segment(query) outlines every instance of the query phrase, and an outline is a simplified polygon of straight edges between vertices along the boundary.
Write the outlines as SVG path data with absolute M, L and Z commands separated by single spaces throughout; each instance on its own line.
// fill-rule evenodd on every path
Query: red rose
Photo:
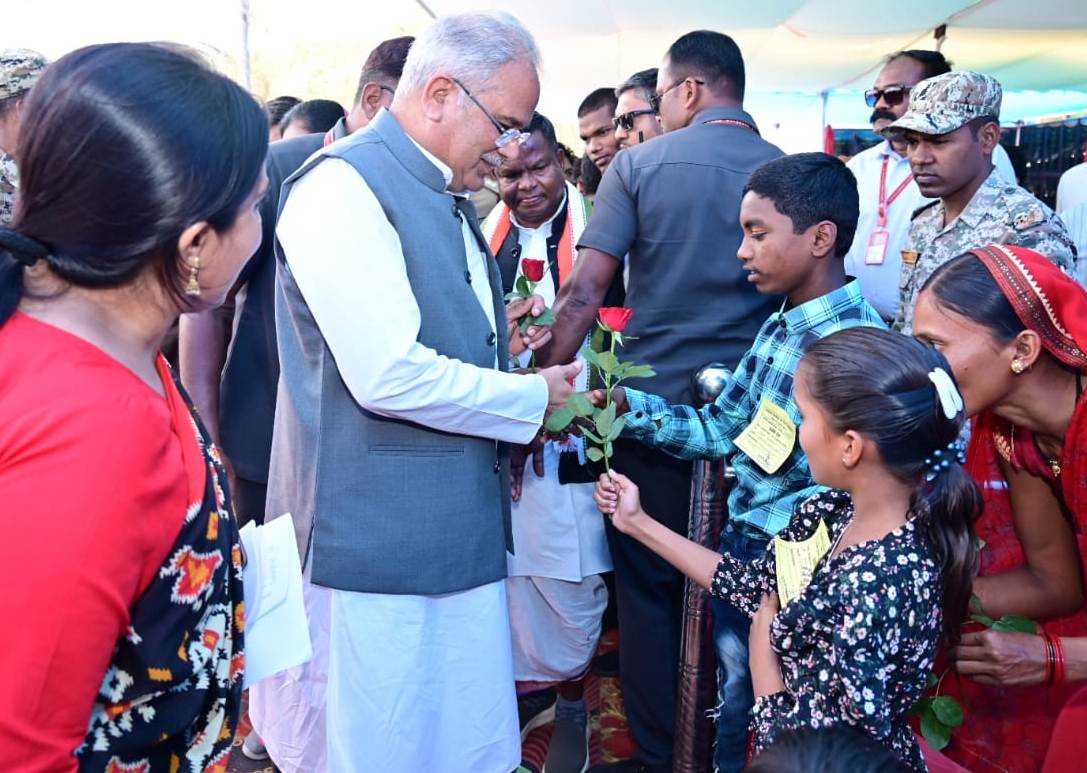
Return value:
M 538 282 L 543 279 L 545 268 L 545 263 L 543 260 L 523 259 L 521 263 L 522 271 L 526 279 L 533 282 Z
M 599 318 L 602 324 L 609 330 L 616 333 L 622 333 L 629 321 L 633 313 L 632 309 L 617 307 L 605 307 L 599 309 Z

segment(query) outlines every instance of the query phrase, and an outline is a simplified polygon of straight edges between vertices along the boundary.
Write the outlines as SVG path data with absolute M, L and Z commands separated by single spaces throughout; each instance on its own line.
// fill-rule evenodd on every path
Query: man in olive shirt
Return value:
M 732 368 L 751 345 L 761 323 L 782 303 L 780 298 L 759 295 L 748 281 L 736 255 L 743 234 L 738 219 L 743 187 L 753 170 L 782 153 L 760 137 L 753 119 L 742 108 L 745 75 L 741 53 L 732 38 L 716 32 L 696 31 L 677 39 L 661 62 L 654 99 L 665 134 L 650 142 L 620 151 L 607 169 L 596 197 L 593 218 L 579 241 L 579 258 L 554 307 L 557 319 L 545 362 L 566 362 L 576 353 L 623 258 L 629 253 L 629 283 L 626 305 L 634 311 L 621 359 L 652 365 L 658 375 L 650 381 L 632 380 L 631 387 L 645 387 L 673 402 L 690 403 L 696 400 L 690 387 L 692 373 L 710 361 L 721 360 Z M 625 708 L 639 751 L 638 760 L 599 770 L 671 771 L 684 578 L 659 557 L 608 526 L 608 538 L 615 568 L 620 625 L 620 671 Z M 643 507 L 675 531 L 687 532 L 691 465 L 630 442 L 616 442 L 615 466 L 642 486 Z

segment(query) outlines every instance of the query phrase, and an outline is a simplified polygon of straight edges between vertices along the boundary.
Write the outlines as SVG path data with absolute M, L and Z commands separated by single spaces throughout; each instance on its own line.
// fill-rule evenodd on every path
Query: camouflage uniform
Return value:
M 48 63 L 44 56 L 36 52 L 25 49 L 0 51 L 0 102 L 23 96 L 31 87 L 44 70 Z M 0 226 L 8 226 L 13 218 L 16 192 L 18 187 L 18 175 L 14 157 L 10 153 L 15 149 L 9 147 L 6 151 L 0 148 Z
M 1075 247 L 1062 222 L 1048 207 L 1023 188 L 1005 181 L 994 168 L 956 220 L 945 225 L 945 209 L 942 199 L 929 204 L 915 212 L 902 256 L 900 309 L 892 327 L 907 334 L 912 331 L 913 310 L 918 295 L 925 282 L 938 267 L 970 249 L 994 243 L 1024 246 L 1039 252 L 1070 272 L 1075 268 Z M 942 135 L 955 131 L 974 119 L 984 117 L 999 118 L 1002 95 L 1000 84 L 990 76 L 966 71 L 948 73 L 923 81 L 912 90 L 909 111 L 883 131 L 890 138 L 908 131 L 929 135 Z
M 15 196 L 18 185 L 18 174 L 14 158 L 0 150 L 0 226 L 9 226 L 12 220 L 14 211 Z
M 1023 188 L 1005 181 L 995 168 L 959 216 L 945 227 L 945 212 L 943 202 L 939 200 L 917 210 L 912 221 L 903 254 L 900 285 L 902 303 L 892 327 L 904 333 L 911 333 L 914 306 L 917 296 L 928 277 L 941 265 L 971 249 L 989 244 L 1010 244 L 1029 248 L 1043 254 L 1070 272 L 1074 265 L 1075 247 L 1062 222 L 1051 209 Z

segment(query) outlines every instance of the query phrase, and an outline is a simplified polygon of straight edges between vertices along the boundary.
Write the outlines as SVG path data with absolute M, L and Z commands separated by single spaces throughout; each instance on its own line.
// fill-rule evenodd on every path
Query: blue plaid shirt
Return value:
M 768 400 L 785 409 L 791 420 L 799 426 L 800 416 L 793 395 L 793 376 L 801 357 L 813 342 L 838 330 L 859 326 L 886 327 L 876 310 L 863 299 L 858 281 L 851 281 L 843 287 L 791 309 L 771 314 L 716 401 L 698 411 L 689 406 L 673 405 L 659 397 L 630 389 L 625 390 L 629 408 L 623 435 L 682 459 L 713 459 L 730 456 L 737 477 L 729 495 L 729 520 L 738 530 L 749 536 L 764 538 L 775 535 L 790 522 L 795 504 L 823 489 L 812 481 L 806 458 L 797 441 L 789 458 L 774 474 L 768 474 L 734 445 L 733 439 L 752 422 L 762 400 Z

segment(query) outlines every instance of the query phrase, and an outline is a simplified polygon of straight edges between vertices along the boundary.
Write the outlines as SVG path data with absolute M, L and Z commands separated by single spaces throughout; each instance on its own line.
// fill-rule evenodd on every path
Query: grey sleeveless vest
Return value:
M 381 417 L 362 408 L 351 396 L 277 243 L 276 320 L 281 376 L 279 381 L 266 511 L 270 518 L 289 511 L 294 516 L 300 551 L 315 584 L 344 590 L 394 594 L 437 595 L 481 586 L 506 576 L 506 550 L 511 547 L 508 450 L 494 441 L 432 430 L 406 420 Z M 287 201 L 293 184 L 329 156 L 346 161 L 365 179 L 400 238 L 409 281 L 421 313 L 420 343 L 448 357 L 485 368 L 508 363 L 501 285 L 495 261 L 483 241 L 473 207 L 462 205 L 487 256 L 498 331 L 495 337 L 471 287 L 456 199 L 446 192 L 442 174 L 416 147 L 390 113 L 383 111 L 368 129 L 331 146 L 287 180 L 280 200 Z

